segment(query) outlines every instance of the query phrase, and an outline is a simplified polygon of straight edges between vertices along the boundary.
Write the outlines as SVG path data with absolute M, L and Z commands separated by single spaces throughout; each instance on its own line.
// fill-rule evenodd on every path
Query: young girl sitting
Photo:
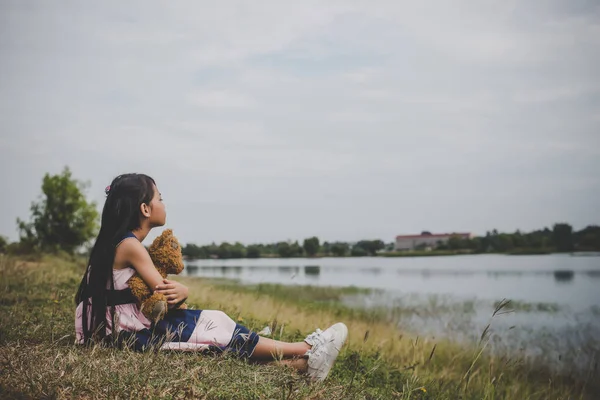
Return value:
M 228 351 L 255 361 L 280 361 L 308 374 L 314 380 L 321 381 L 326 378 L 347 336 L 347 327 L 342 323 L 338 323 L 323 331 L 318 329 L 307 337 L 303 342 L 287 343 L 259 336 L 245 327 L 237 324 L 222 311 L 208 310 L 171 309 L 188 297 L 188 288 L 179 282 L 162 278 L 154 266 L 148 253 L 142 243 L 152 228 L 165 225 L 166 211 L 160 194 L 153 179 L 144 174 L 126 174 L 116 177 L 106 190 L 107 196 L 102 214 L 101 227 L 92 251 L 87 268 L 76 296 L 76 343 L 81 344 L 101 343 L 105 344 L 128 345 L 137 350 L 145 350 L 157 345 L 161 349 L 193 351 Z M 137 271 L 149 287 L 167 296 L 170 310 L 160 322 L 152 323 L 141 312 L 127 284 L 128 279 Z

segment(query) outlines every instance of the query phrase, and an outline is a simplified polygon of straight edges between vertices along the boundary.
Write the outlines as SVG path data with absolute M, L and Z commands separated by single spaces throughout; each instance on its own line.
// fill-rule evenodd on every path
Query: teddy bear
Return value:
M 160 236 L 156 237 L 151 245 L 148 249 L 149 254 L 156 268 L 162 277 L 166 278 L 168 274 L 179 274 L 184 268 L 182 252 L 180 244 L 174 235 L 171 229 L 165 229 Z M 135 273 L 128 281 L 128 285 L 136 298 L 141 311 L 150 321 L 156 322 L 162 319 L 168 310 L 168 306 L 167 299 L 165 295 L 151 290 L 138 273 Z M 176 308 L 184 309 L 187 308 L 187 304 L 183 303 Z

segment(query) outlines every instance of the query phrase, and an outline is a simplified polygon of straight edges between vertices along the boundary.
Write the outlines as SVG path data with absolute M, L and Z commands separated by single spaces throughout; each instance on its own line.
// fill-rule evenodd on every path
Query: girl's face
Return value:
M 161 195 L 156 186 L 154 186 L 154 195 L 150 203 L 150 210 L 151 210 L 149 218 L 150 225 L 153 227 L 163 226 L 166 222 L 166 210 Z

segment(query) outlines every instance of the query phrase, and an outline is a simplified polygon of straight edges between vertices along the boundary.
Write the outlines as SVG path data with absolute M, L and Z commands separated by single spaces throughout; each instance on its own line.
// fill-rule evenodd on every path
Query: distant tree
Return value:
M 292 254 L 290 244 L 287 242 L 278 242 L 276 247 L 277 251 L 277 254 L 282 258 L 287 258 L 291 257 Z
M 291 257 L 299 257 L 303 256 L 304 251 L 297 241 L 295 241 L 290 245 L 290 249 Z
M 219 246 L 214 243 L 214 242 L 209 245 L 205 246 L 202 246 L 203 250 L 207 257 L 207 258 L 211 258 L 218 257 L 219 255 Z
M 6 248 L 8 245 L 8 241 L 5 237 L 0 235 L 0 253 L 2 253 L 6 252 Z
M 521 230 L 517 230 L 513 235 L 512 233 L 512 242 L 514 247 L 517 248 L 522 248 L 529 247 L 529 244 L 528 235 L 524 235 L 519 231 Z
M 249 245 L 246 249 L 246 257 L 249 258 L 260 258 L 261 256 L 261 250 L 260 246 L 254 245 Z
M 452 250 L 456 250 L 461 249 L 465 247 L 463 244 L 463 240 L 460 236 L 456 235 L 451 235 L 451 236 L 448 240 L 447 244 L 448 248 Z
M 231 258 L 231 249 L 232 245 L 227 242 L 222 242 L 218 247 L 217 254 L 220 259 L 227 259 Z
M 574 250 L 573 233 L 572 226 L 566 223 L 558 223 L 553 226 L 552 237 L 552 242 L 558 252 L 566 252 Z
M 314 256 L 318 253 L 320 245 L 319 240 L 317 237 L 312 237 L 304 240 L 303 245 L 304 252 L 305 252 L 307 256 Z
M 27 222 L 17 219 L 18 226 L 22 242 L 28 243 L 35 247 L 45 251 L 51 251 L 62 250 L 71 253 L 94 237 L 97 229 L 98 212 L 95 203 L 86 201 L 84 193 L 89 184 L 78 181 L 72 178 L 72 174 L 69 168 L 65 167 L 62 173 L 55 175 L 45 174 L 42 184 L 42 195 L 39 201 L 31 203 L 31 221 Z
M 574 233 L 574 239 L 578 248 L 584 250 L 600 250 L 600 226 L 591 225 L 586 227 L 580 231 Z
M 186 244 L 186 245 L 182 247 L 182 255 L 185 257 L 192 259 L 201 259 L 208 258 L 208 255 L 205 250 L 205 247 L 201 247 L 194 244 Z
M 381 250 L 385 248 L 385 245 L 383 241 L 379 240 L 360 240 L 354 247 L 353 245 L 353 249 L 357 247 L 362 248 L 367 254 L 372 256 L 376 255 L 377 251 Z
M 356 245 L 352 247 L 350 255 L 354 257 L 359 257 L 368 256 L 369 254 L 369 252 L 364 248 Z
M 340 242 L 336 242 L 331 245 L 331 253 L 335 256 L 339 257 L 343 257 L 347 255 L 348 251 L 348 245 L 345 243 Z
M 469 239 L 467 239 L 467 248 L 477 253 L 481 253 L 485 251 L 485 249 L 483 245 L 483 241 L 481 237 L 473 237 Z
M 512 238 L 510 234 L 499 234 L 498 237 L 498 245 L 497 250 L 501 252 L 511 251 L 514 247 L 514 246 Z
M 329 242 L 325 241 L 322 245 L 320 250 L 323 255 L 328 256 L 331 252 L 331 245 Z
M 261 253 L 263 255 L 270 255 L 275 256 L 273 255 L 278 255 L 277 247 L 277 243 L 272 243 L 270 244 L 262 244 L 258 245 Z
M 236 242 L 230 249 L 230 257 L 233 258 L 238 259 L 247 257 L 246 256 L 246 249 L 244 245 L 238 242 Z

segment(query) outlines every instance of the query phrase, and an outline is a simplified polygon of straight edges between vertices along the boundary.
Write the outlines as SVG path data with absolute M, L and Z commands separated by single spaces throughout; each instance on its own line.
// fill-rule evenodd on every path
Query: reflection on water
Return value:
M 558 282 L 569 282 L 573 280 L 574 276 L 575 275 L 573 271 L 569 271 L 568 269 L 567 271 L 561 270 L 557 270 L 559 271 L 554 271 L 554 279 Z
M 600 270 L 595 270 L 593 271 L 589 271 L 585 272 L 586 275 L 591 278 L 600 278 Z
M 306 266 L 305 265 L 304 270 L 305 275 L 314 275 L 316 276 L 320 275 L 320 266 Z
M 466 256 L 386 259 L 382 258 L 263 259 L 243 260 L 199 260 L 187 263 L 184 273 L 191 276 L 222 277 L 233 277 L 247 283 L 269 282 L 287 284 L 307 284 L 323 286 L 354 286 L 406 293 L 431 294 L 447 294 L 460 298 L 479 298 L 493 300 L 505 298 L 528 302 L 552 302 L 559 301 L 575 310 L 584 310 L 593 305 L 600 305 L 600 291 L 596 289 L 600 279 L 600 257 L 572 257 L 560 255 L 526 257 L 494 255 Z

